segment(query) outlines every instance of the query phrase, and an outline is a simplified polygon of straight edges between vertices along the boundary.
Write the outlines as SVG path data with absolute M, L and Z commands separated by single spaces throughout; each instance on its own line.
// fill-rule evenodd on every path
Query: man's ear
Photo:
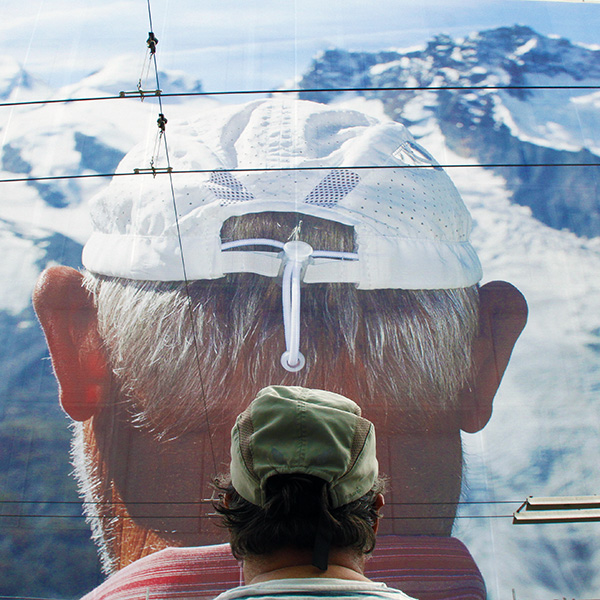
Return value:
M 385 505 L 385 500 L 383 494 L 379 493 L 375 498 L 374 506 L 376 511 L 379 512 Z M 378 517 L 373 525 L 373 530 L 376 535 L 379 528 L 380 519 L 383 516 L 379 514 L 379 519 Z
M 480 305 L 479 333 L 474 342 L 473 351 L 473 376 L 470 382 L 460 393 L 459 398 L 461 414 L 461 429 L 472 434 L 482 429 L 491 417 L 493 400 L 509 361 L 514 346 L 526 323 L 528 311 L 526 300 L 519 290 L 507 282 L 493 281 L 482 286 L 479 291 Z
M 102 343 L 97 327 L 97 314 L 92 296 L 82 285 L 82 274 L 70 267 L 51 267 L 42 273 L 36 284 L 33 294 L 33 305 L 45 334 L 50 353 L 55 374 L 59 384 L 59 394 L 62 407 L 74 420 L 85 421 L 94 415 L 99 408 L 103 397 L 110 384 L 110 373 Z

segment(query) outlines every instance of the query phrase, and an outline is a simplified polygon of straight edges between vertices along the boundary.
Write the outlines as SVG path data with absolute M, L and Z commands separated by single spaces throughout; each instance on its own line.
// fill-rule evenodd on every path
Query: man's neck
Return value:
M 332 578 L 359 581 L 370 581 L 364 574 L 365 557 L 352 551 L 338 550 L 332 550 L 330 553 L 328 570 L 323 571 L 311 564 L 312 553 L 306 551 L 293 549 L 284 549 L 270 555 L 252 556 L 245 557 L 243 562 L 244 580 L 247 585 L 257 583 L 279 579 L 302 578 Z

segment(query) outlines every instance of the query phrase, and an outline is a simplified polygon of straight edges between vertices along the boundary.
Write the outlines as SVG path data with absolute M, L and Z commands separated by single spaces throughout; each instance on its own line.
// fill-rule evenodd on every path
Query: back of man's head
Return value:
M 476 432 L 491 416 L 491 402 L 523 322 L 523 299 L 504 303 L 506 286 L 477 289 L 482 270 L 469 240 L 471 217 L 446 173 L 401 124 L 337 106 L 271 99 L 220 109 L 179 125 L 169 122 L 168 138 L 173 174 L 116 178 L 93 204 L 94 233 L 84 249 L 85 276 L 65 268 L 50 269 L 39 281 L 34 302 L 47 336 L 64 409 L 78 422 L 73 453 L 95 536 L 106 549 L 103 562 L 108 572 L 169 543 L 194 545 L 222 540 L 208 518 L 196 519 L 188 507 L 203 503 L 207 483 L 229 457 L 225 432 L 259 389 L 274 384 L 326 389 L 355 399 L 378 428 L 381 460 L 390 478 L 389 497 L 403 507 L 384 525 L 398 533 L 449 535 L 461 486 L 460 428 Z M 131 172 L 147 163 L 146 149 L 141 145 L 126 156 L 118 170 Z M 510 312 L 520 304 L 515 328 Z M 508 331 L 498 345 L 493 335 Z M 485 386 L 473 383 L 483 373 Z
M 327 558 L 330 547 L 363 555 L 374 549 L 378 506 L 377 499 L 382 490 L 382 483 L 378 476 L 374 426 L 361 416 L 360 408 L 353 401 L 334 393 L 297 387 L 271 386 L 260 391 L 257 397 L 238 418 L 232 432 L 230 476 L 217 484 L 222 494 L 216 507 L 230 533 L 232 549 L 237 557 L 272 555 L 281 549 L 313 550 L 313 564 L 323 570 L 327 570 Z
M 100 330 L 123 392 L 139 422 L 164 435 L 176 436 L 239 410 L 237 399 L 272 383 L 321 387 L 360 398 L 361 405 L 374 397 L 384 412 L 401 402 L 414 427 L 421 427 L 426 414 L 449 411 L 469 372 L 471 340 L 477 329 L 477 284 L 482 272 L 469 240 L 471 218 L 448 176 L 400 123 L 378 120 L 357 111 L 300 101 L 268 100 L 220 110 L 168 131 L 176 169 L 201 171 L 174 175 L 174 198 L 166 177 L 115 180 L 96 202 L 93 214 L 96 230 L 84 250 L 84 263 L 90 273 L 86 283 L 97 299 Z M 296 280 L 290 267 L 294 262 L 283 246 L 292 240 L 313 252 L 298 264 Z M 131 171 L 145 160 L 143 147 L 128 154 L 122 168 Z M 286 300 L 286 282 L 292 293 L 297 282 L 297 302 Z

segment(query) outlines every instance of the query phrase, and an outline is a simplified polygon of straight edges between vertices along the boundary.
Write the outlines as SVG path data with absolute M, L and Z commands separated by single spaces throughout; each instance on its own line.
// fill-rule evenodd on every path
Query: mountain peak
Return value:
M 143 89 L 156 89 L 156 81 L 154 67 L 152 63 L 140 64 L 139 58 L 128 55 L 120 55 L 110 60 L 100 69 L 88 75 L 76 84 L 64 88 L 61 92 L 71 96 L 85 94 L 84 90 L 92 89 L 111 94 L 117 94 L 121 91 L 135 91 L 140 81 Z M 159 71 L 159 79 L 162 91 L 167 93 L 202 92 L 202 85 L 200 81 L 191 77 L 182 71 Z
M 43 85 L 29 74 L 15 58 L 6 55 L 0 57 L 0 99 L 5 100 L 15 97 L 15 95 L 25 92 L 28 96 L 32 95 L 43 96 L 49 92 L 46 90 L 42 90 Z

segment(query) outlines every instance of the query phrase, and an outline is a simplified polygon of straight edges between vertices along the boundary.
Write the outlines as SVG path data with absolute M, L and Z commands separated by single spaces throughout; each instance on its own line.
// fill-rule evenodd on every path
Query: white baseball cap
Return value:
M 416 142 L 404 126 L 391 120 L 379 120 L 355 110 L 293 99 L 257 100 L 240 106 L 224 106 L 184 122 L 169 122 L 167 134 L 172 169 L 173 190 L 167 175 L 118 177 L 92 201 L 93 233 L 83 251 L 83 265 L 92 272 L 136 280 L 183 281 L 182 251 L 188 280 L 217 279 L 229 273 L 248 272 L 279 278 L 288 269 L 284 281 L 284 316 L 288 305 L 286 341 L 295 348 L 296 340 L 289 340 L 288 330 L 296 331 L 295 316 L 299 311 L 299 283 L 349 282 L 362 289 L 444 289 L 468 287 L 482 279 L 481 265 L 469 240 L 472 219 L 452 181 L 435 160 Z M 231 216 L 265 212 L 292 212 L 338 222 L 354 228 L 356 253 L 339 253 L 313 249 L 305 243 L 261 239 L 275 251 L 244 250 L 244 245 L 256 245 L 256 239 L 223 244 L 220 227 Z M 117 171 L 130 172 L 149 163 L 147 148 L 142 143 L 126 155 Z

